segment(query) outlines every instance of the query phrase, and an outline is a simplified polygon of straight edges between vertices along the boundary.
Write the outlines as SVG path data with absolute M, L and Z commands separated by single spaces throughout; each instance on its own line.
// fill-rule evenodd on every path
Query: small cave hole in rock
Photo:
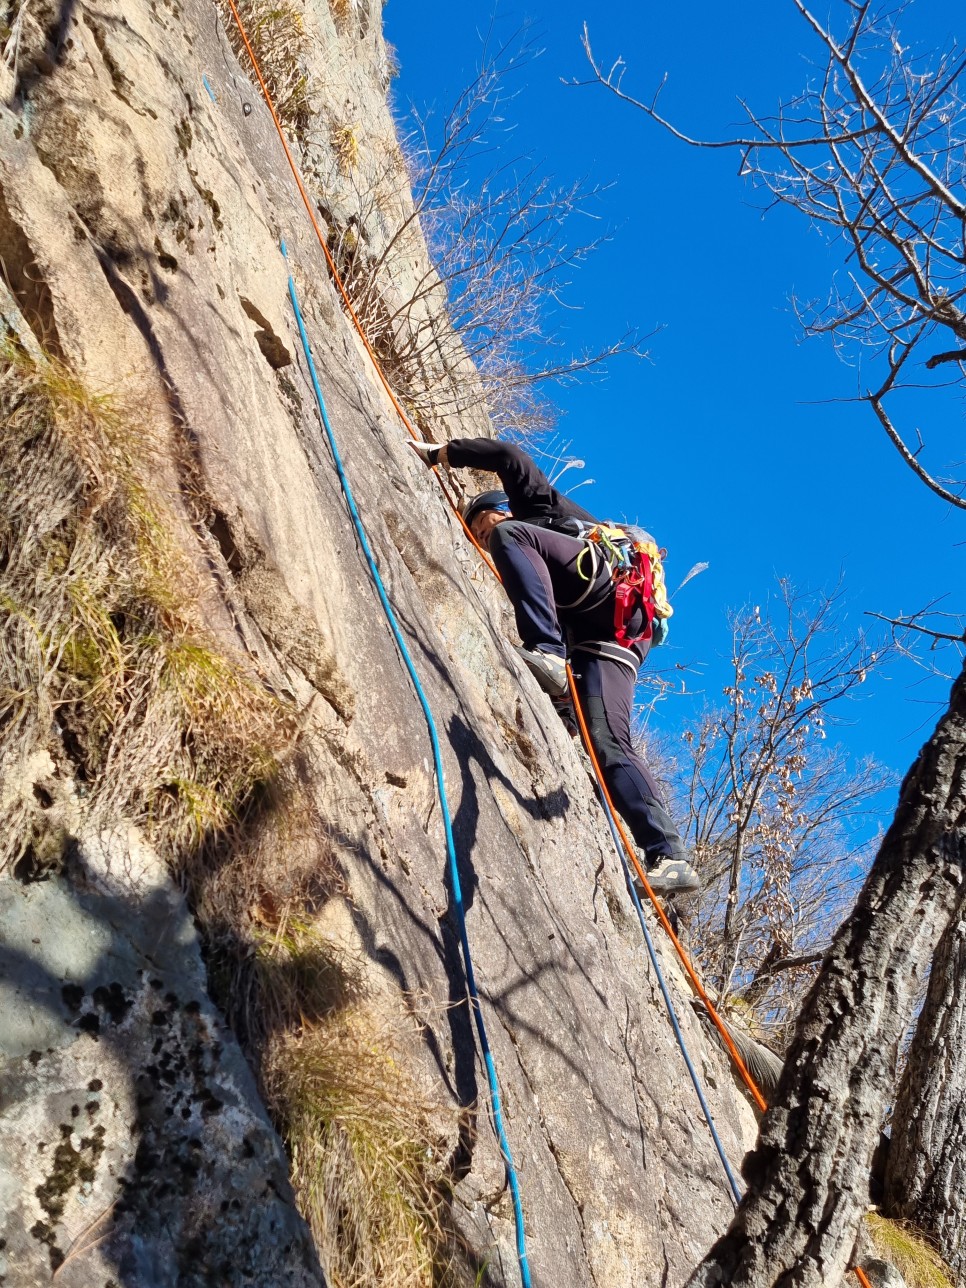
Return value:
M 218 545 L 226 564 L 231 572 L 236 575 L 240 574 L 244 569 L 244 562 L 233 538 L 230 525 L 225 515 L 218 510 L 214 510 L 207 522 L 208 529 Z

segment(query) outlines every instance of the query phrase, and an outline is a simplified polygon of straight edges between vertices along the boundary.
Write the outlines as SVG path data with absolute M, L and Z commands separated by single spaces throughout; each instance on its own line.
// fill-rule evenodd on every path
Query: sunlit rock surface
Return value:
M 12 295 L 2 307 L 9 324 L 73 362 L 94 387 L 133 395 L 171 443 L 167 488 L 203 490 L 212 522 L 193 536 L 211 630 L 249 653 L 302 707 L 311 771 L 304 787 L 317 802 L 348 891 L 323 910 L 378 989 L 405 1002 L 420 1024 L 414 1059 L 436 1090 L 443 1143 L 453 1158 L 453 1217 L 490 1286 L 518 1283 L 511 1205 L 489 1113 L 484 1072 L 463 998 L 465 986 L 425 723 L 373 592 L 323 438 L 286 289 L 290 270 L 299 290 L 329 410 L 372 544 L 439 725 L 475 965 L 522 1189 L 533 1281 L 542 1288 L 679 1284 L 732 1215 L 732 1198 L 673 1036 L 593 791 L 563 727 L 508 645 L 506 607 L 452 520 L 435 480 L 419 463 L 341 308 L 265 107 L 231 48 L 216 6 L 196 0 L 87 4 L 33 8 L 47 41 L 21 50 L 18 110 L 0 116 L 0 242 Z M 42 1283 L 152 1288 L 156 1284 L 316 1285 L 322 1277 L 286 1182 L 284 1158 L 236 1045 L 206 998 L 197 938 L 181 898 L 120 818 L 112 833 L 84 838 L 84 800 L 63 805 L 66 860 L 28 883 L 9 870 L 0 877 L 2 1099 L 0 1106 L 1 1281 L 9 1288 Z M 377 253 L 409 195 L 385 98 L 385 56 L 376 4 L 338 31 L 325 3 L 306 9 L 317 117 L 302 157 L 325 233 L 355 221 L 362 244 Z M 663 952 L 681 1020 L 734 1168 L 754 1138 L 755 1120 L 719 1051 L 692 1014 L 682 976 Z M 358 132 L 359 168 L 342 173 L 331 140 L 346 121 Z M 391 285 L 403 297 L 427 267 L 419 259 Z M 488 433 L 484 420 L 467 415 L 462 433 Z

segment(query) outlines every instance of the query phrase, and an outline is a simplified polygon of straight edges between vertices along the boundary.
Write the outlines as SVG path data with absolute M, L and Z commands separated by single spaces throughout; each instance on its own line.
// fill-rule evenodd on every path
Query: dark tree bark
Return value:
M 888 1215 L 905 1219 L 930 1236 L 960 1282 L 966 1282 L 966 986 L 966 898 L 942 938 L 934 958 L 928 991 L 897 1097 L 886 1169 L 884 1207 Z
M 840 929 L 804 1007 L 773 1104 L 763 1120 L 759 1142 L 742 1169 L 749 1188 L 729 1230 L 717 1241 L 689 1281 L 688 1288 L 727 1284 L 741 1288 L 826 1288 L 841 1281 L 868 1196 L 870 1162 L 893 1081 L 897 1049 L 914 1005 L 918 983 L 944 930 L 960 903 L 966 860 L 966 669 L 953 686 L 950 705 L 902 784 L 897 810 L 854 911 Z

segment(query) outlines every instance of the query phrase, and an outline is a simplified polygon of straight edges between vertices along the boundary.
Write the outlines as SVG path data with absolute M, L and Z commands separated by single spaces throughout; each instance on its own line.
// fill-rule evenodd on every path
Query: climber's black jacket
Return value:
M 597 523 L 596 518 L 555 489 L 546 476 L 526 453 L 514 445 L 486 438 L 451 439 L 448 445 L 449 464 L 455 468 L 470 468 L 497 473 L 509 500 L 509 507 L 513 518 L 539 526 L 551 526 L 566 533 L 566 519 L 578 519 L 591 524 Z
M 512 518 L 493 527 L 487 548 L 514 610 L 517 628 L 525 650 L 573 658 L 573 676 L 608 790 L 650 865 L 665 857 L 683 859 L 686 854 L 673 822 L 660 801 L 660 790 L 634 745 L 630 726 L 637 669 L 648 651 L 649 641 L 640 639 L 628 649 L 614 639 L 614 585 L 608 563 L 593 556 L 588 576 L 580 574 L 579 560 L 587 548 L 575 519 L 592 526 L 597 519 L 558 491 L 524 451 L 507 443 L 480 438 L 450 440 L 447 459 L 453 468 L 474 468 L 497 473 L 508 497 Z M 629 624 L 632 636 L 646 624 L 640 606 Z

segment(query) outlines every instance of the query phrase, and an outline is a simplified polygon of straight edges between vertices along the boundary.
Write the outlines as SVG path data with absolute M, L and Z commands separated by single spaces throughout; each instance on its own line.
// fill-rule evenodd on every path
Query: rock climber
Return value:
M 614 804 L 631 829 L 653 891 L 666 896 L 693 892 L 700 887 L 699 877 L 687 859 L 679 833 L 660 799 L 659 787 L 631 741 L 631 715 L 637 673 L 649 649 L 651 638 L 634 638 L 647 630 L 647 619 L 642 604 L 635 607 L 625 637 L 633 641 L 626 646 L 615 639 L 615 583 L 610 565 L 586 534 L 601 526 L 594 517 L 557 490 L 525 451 L 503 441 L 479 438 L 452 440 L 444 445 L 414 442 L 410 445 L 426 464 L 495 472 L 503 489 L 482 492 L 465 503 L 462 517 L 476 540 L 492 559 L 512 605 L 521 641 L 520 656 L 564 716 L 568 690 L 566 663 L 570 656 L 578 696 L 586 718 L 592 744 Z

